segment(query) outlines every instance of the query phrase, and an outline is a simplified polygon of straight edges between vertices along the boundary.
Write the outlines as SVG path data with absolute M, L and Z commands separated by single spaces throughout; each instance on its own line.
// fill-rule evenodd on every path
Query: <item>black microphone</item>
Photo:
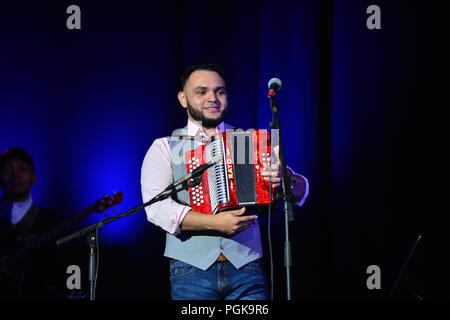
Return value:
M 282 87 L 282 83 L 280 79 L 276 78 L 273 78 L 269 80 L 268 84 L 269 92 L 269 96 L 274 96 Z
M 216 156 L 210 161 L 194 169 L 189 173 L 183 177 L 179 179 L 167 187 L 165 191 L 169 190 L 174 188 L 180 184 L 190 179 L 192 179 L 196 177 L 201 175 L 204 171 L 222 161 L 224 159 L 220 156 Z

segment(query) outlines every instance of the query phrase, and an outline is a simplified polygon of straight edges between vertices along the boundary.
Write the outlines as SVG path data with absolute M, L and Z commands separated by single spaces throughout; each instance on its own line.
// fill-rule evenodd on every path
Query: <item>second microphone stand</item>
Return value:
M 192 178 L 190 183 L 186 180 L 180 183 L 181 187 L 177 189 L 177 184 L 173 184 L 168 187 L 162 192 L 147 202 L 134 208 L 112 217 L 97 222 L 56 241 L 56 245 L 59 246 L 67 242 L 81 237 L 86 236 L 90 247 L 89 262 L 89 272 L 90 294 L 89 293 L 90 300 L 95 300 L 95 291 L 97 275 L 97 270 L 98 266 L 97 262 L 98 240 L 98 230 L 106 225 L 119 219 L 133 214 L 152 204 L 163 200 L 181 191 L 197 185 L 201 183 L 200 173 L 199 171 L 198 176 Z
M 287 300 L 292 300 L 292 288 L 291 269 L 292 265 L 291 244 L 289 230 L 289 223 L 294 220 L 293 209 L 294 197 L 291 188 L 291 181 L 287 174 L 287 170 L 284 151 L 280 129 L 282 128 L 278 118 L 278 104 L 274 96 L 275 95 L 272 91 L 268 96 L 269 96 L 272 113 L 272 121 L 270 124 L 270 128 L 278 130 L 279 144 L 279 156 L 283 173 L 282 178 L 282 192 L 284 201 L 285 223 L 285 235 L 284 256 L 284 260 L 286 271 L 286 280 Z

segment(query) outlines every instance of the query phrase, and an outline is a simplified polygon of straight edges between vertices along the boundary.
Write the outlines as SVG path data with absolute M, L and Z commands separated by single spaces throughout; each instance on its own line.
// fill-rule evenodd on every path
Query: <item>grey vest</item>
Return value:
M 166 232 L 166 245 L 164 255 L 167 257 L 179 260 L 204 270 L 210 267 L 216 261 L 222 252 L 236 268 L 240 268 L 250 262 L 262 257 L 261 236 L 258 222 L 247 229 L 230 237 L 216 233 L 215 234 L 203 232 L 201 233 L 186 233 L 182 232 L 179 236 L 174 236 Z M 195 140 L 184 140 L 177 137 L 179 135 L 188 135 L 187 127 L 181 129 L 177 129 L 171 137 L 168 137 L 171 150 L 172 167 L 174 180 L 177 180 L 187 174 L 186 165 L 183 159 L 185 152 L 192 150 L 202 143 Z M 188 204 L 190 204 L 188 191 L 184 190 L 178 193 L 178 198 Z M 224 129 L 232 128 L 228 126 Z

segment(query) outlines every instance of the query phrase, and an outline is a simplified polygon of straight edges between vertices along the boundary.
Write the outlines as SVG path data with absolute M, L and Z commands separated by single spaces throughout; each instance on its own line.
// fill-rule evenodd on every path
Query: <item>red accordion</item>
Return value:
M 261 130 L 234 131 L 230 130 L 226 133 L 220 133 L 212 137 L 210 142 L 185 153 L 186 167 L 188 173 L 199 166 L 208 162 L 219 155 L 223 160 L 205 171 L 201 177 L 201 183 L 194 187 L 189 187 L 190 206 L 195 211 L 207 214 L 214 214 L 223 209 L 230 209 L 241 206 L 264 205 L 273 202 L 273 188 L 270 194 L 270 182 L 265 180 L 261 173 L 265 170 L 264 165 L 271 165 L 271 150 L 269 130 Z

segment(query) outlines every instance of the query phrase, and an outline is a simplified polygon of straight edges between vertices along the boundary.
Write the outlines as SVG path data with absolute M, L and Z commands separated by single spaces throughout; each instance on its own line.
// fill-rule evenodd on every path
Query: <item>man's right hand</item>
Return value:
M 257 217 L 256 215 L 246 216 L 242 216 L 245 212 L 245 207 L 241 208 L 242 209 L 224 211 L 220 212 L 213 216 L 215 218 L 215 222 L 216 226 L 215 229 L 220 232 L 224 233 L 228 235 L 233 235 L 240 232 L 244 231 L 248 228 L 256 221 Z
M 257 215 L 243 216 L 246 207 L 240 209 L 223 211 L 214 215 L 210 215 L 196 212 L 191 209 L 187 214 L 181 224 L 181 230 L 188 231 L 214 230 L 230 236 L 243 231 L 250 227 L 257 219 Z

